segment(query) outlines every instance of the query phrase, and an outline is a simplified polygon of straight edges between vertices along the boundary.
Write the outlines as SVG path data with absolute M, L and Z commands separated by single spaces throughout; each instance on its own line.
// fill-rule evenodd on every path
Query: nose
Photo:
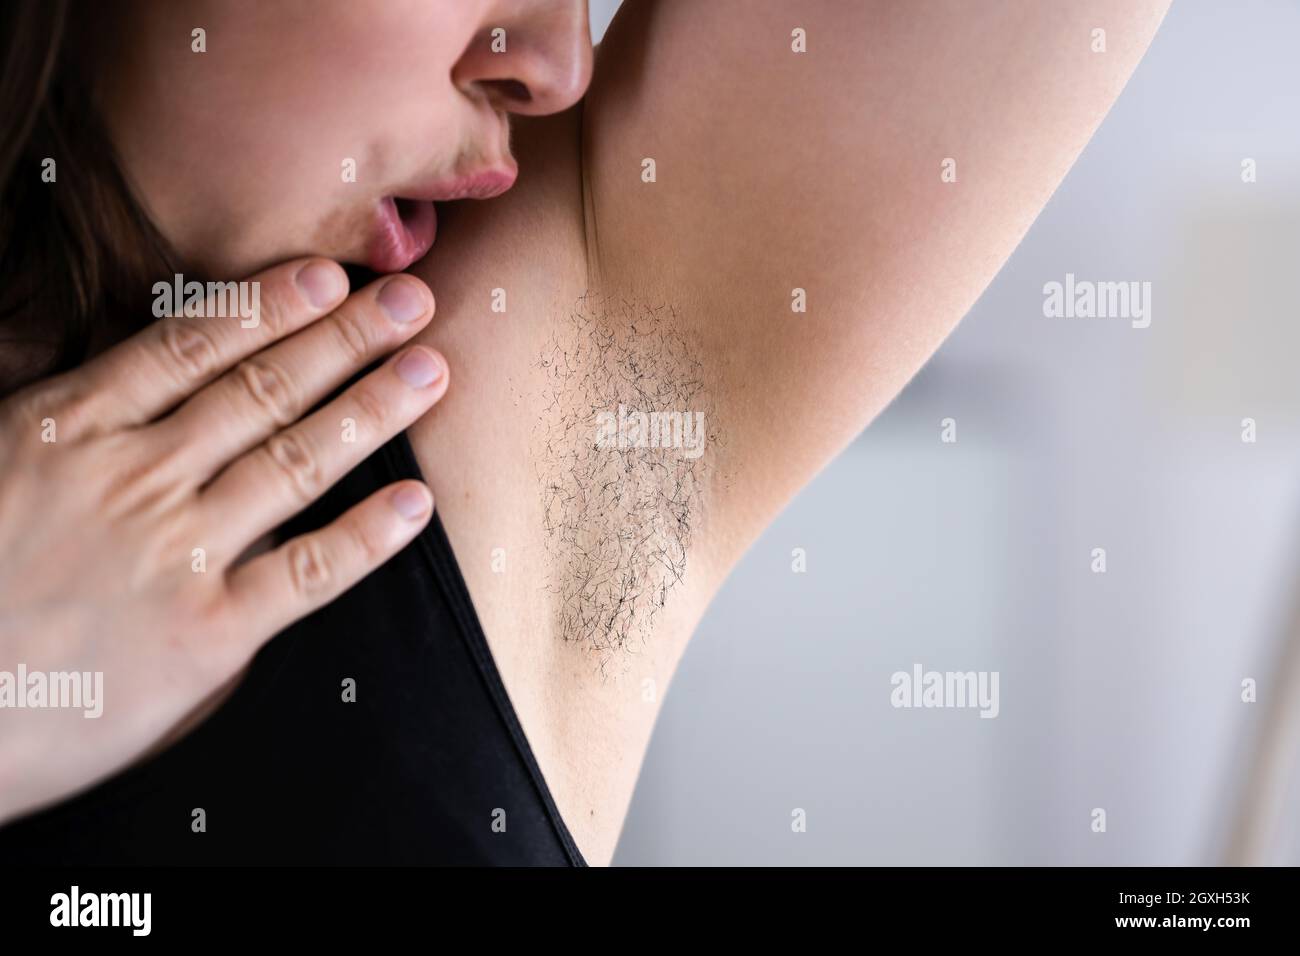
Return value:
M 578 101 L 587 89 L 592 73 L 592 52 L 586 0 L 542 0 L 538 3 L 516 4 L 496 22 L 486 21 L 453 69 L 452 80 L 464 93 L 484 95 L 497 110 L 525 115 L 543 115 L 563 111 Z

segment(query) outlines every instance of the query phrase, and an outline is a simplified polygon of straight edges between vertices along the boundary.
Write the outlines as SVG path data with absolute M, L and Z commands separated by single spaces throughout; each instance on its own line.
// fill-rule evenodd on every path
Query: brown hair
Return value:
M 91 353 L 140 328 L 152 319 L 147 298 L 154 279 L 172 273 L 173 254 L 134 198 L 94 104 L 94 76 L 105 62 L 110 32 L 97 4 L 74 0 L 6 0 L 0 7 L 0 226 L 0 397 L 25 381 L 76 366 Z

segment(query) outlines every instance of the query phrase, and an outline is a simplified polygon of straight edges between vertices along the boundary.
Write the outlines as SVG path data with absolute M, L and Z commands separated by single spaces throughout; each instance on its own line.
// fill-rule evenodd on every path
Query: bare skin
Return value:
M 438 294 L 438 320 L 418 335 L 456 369 L 456 387 L 410 431 L 504 681 L 561 812 L 590 862 L 610 861 L 658 710 L 690 635 L 730 569 L 777 512 L 899 392 L 996 274 L 1102 119 L 1153 36 L 1168 0 L 1102 0 L 1087 4 L 942 0 L 784 3 L 741 0 L 626 0 L 590 73 L 582 4 L 507 0 L 256 6 L 256 23 L 231 4 L 133 5 L 148 28 L 129 31 L 136 53 L 106 97 L 117 143 L 161 229 L 188 257 L 217 275 L 239 275 L 305 251 L 364 263 L 376 203 L 386 196 L 423 198 L 424 186 L 485 160 L 505 165 L 504 114 L 514 112 L 512 146 L 521 174 L 513 190 L 495 201 L 442 206 L 435 249 L 413 270 Z M 606 449 L 611 461 L 592 452 L 593 415 L 630 397 L 658 411 L 706 412 L 708 443 L 689 467 L 669 449 Z M 236 671 L 275 627 L 263 621 L 249 644 L 118 741 L 118 763 L 145 750 Z M 171 39 L 205 21 L 227 56 L 196 60 Z M 509 52 L 494 58 L 481 40 L 501 22 L 510 32 Z M 361 157 L 364 177 L 340 187 L 342 157 Z M 186 610 L 151 593 L 149 607 L 174 618 Z M 240 121 L 239 150 L 212 113 Z M 956 160 L 956 182 L 940 179 L 947 158 Z M 1094 52 L 1095 28 L 1106 30 L 1106 51 Z M 494 290 L 505 290 L 505 312 L 493 312 Z
M 414 271 L 439 291 L 440 321 L 421 336 L 444 351 L 459 373 L 455 391 L 410 431 L 503 678 L 562 814 L 591 863 L 610 861 L 663 695 L 690 636 L 728 571 L 777 512 L 885 406 L 934 351 L 1006 260 L 1096 128 L 1148 45 L 1167 7 L 1163 0 L 1072 5 L 950 3 L 809 4 L 645 2 L 628 0 L 598 50 L 591 88 L 583 105 L 562 115 L 515 124 L 514 147 L 524 174 L 512 192 L 488 204 L 464 204 L 444 220 L 438 247 Z M 549 465 L 535 440 L 556 418 L 538 359 L 571 330 L 575 301 L 593 289 L 647 306 L 671 306 L 674 328 L 689 341 L 701 367 L 683 374 L 706 383 L 691 407 L 708 405 L 720 440 L 706 449 L 707 477 L 690 506 L 697 523 L 686 553 L 687 572 L 634 642 L 613 657 L 565 630 L 548 597 L 572 570 L 549 549 L 544 507 Z M 599 537 L 630 518 L 586 515 L 587 531 Z M 807 29 L 808 53 L 789 50 L 794 26 Z M 957 183 L 941 182 L 941 161 L 957 159 Z M 1106 28 L 1107 53 L 1091 51 L 1093 28 Z M 794 288 L 807 290 L 807 313 L 790 310 Z M 507 290 L 507 312 L 492 312 L 492 289 Z M 657 182 L 640 180 L 645 156 L 657 161 Z M 504 571 L 493 571 L 495 548 L 505 551 Z

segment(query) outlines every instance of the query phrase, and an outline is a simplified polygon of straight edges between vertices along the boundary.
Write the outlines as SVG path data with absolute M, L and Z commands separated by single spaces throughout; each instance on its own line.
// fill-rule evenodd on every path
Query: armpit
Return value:
M 648 306 L 622 298 L 588 292 L 576 302 L 569 316 L 561 320 L 538 360 L 545 381 L 541 413 L 533 433 L 532 453 L 541 492 L 545 539 L 553 568 L 547 585 L 558 633 L 592 651 L 602 669 L 643 645 L 657 613 L 686 574 L 691 546 L 703 519 L 703 503 L 719 436 L 709 400 L 705 369 L 670 306 Z

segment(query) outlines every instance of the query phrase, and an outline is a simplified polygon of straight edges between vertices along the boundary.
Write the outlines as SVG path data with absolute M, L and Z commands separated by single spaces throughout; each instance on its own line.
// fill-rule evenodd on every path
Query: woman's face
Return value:
M 233 278 L 297 255 L 318 254 L 388 272 L 405 268 L 432 245 L 436 224 L 432 200 L 493 195 L 509 186 L 517 169 L 509 148 L 507 113 L 538 115 L 563 110 L 581 98 L 591 75 L 591 48 L 584 0 L 187 0 L 134 0 L 124 8 L 119 54 L 103 84 L 105 121 L 133 186 L 157 227 L 179 252 L 187 269 Z

